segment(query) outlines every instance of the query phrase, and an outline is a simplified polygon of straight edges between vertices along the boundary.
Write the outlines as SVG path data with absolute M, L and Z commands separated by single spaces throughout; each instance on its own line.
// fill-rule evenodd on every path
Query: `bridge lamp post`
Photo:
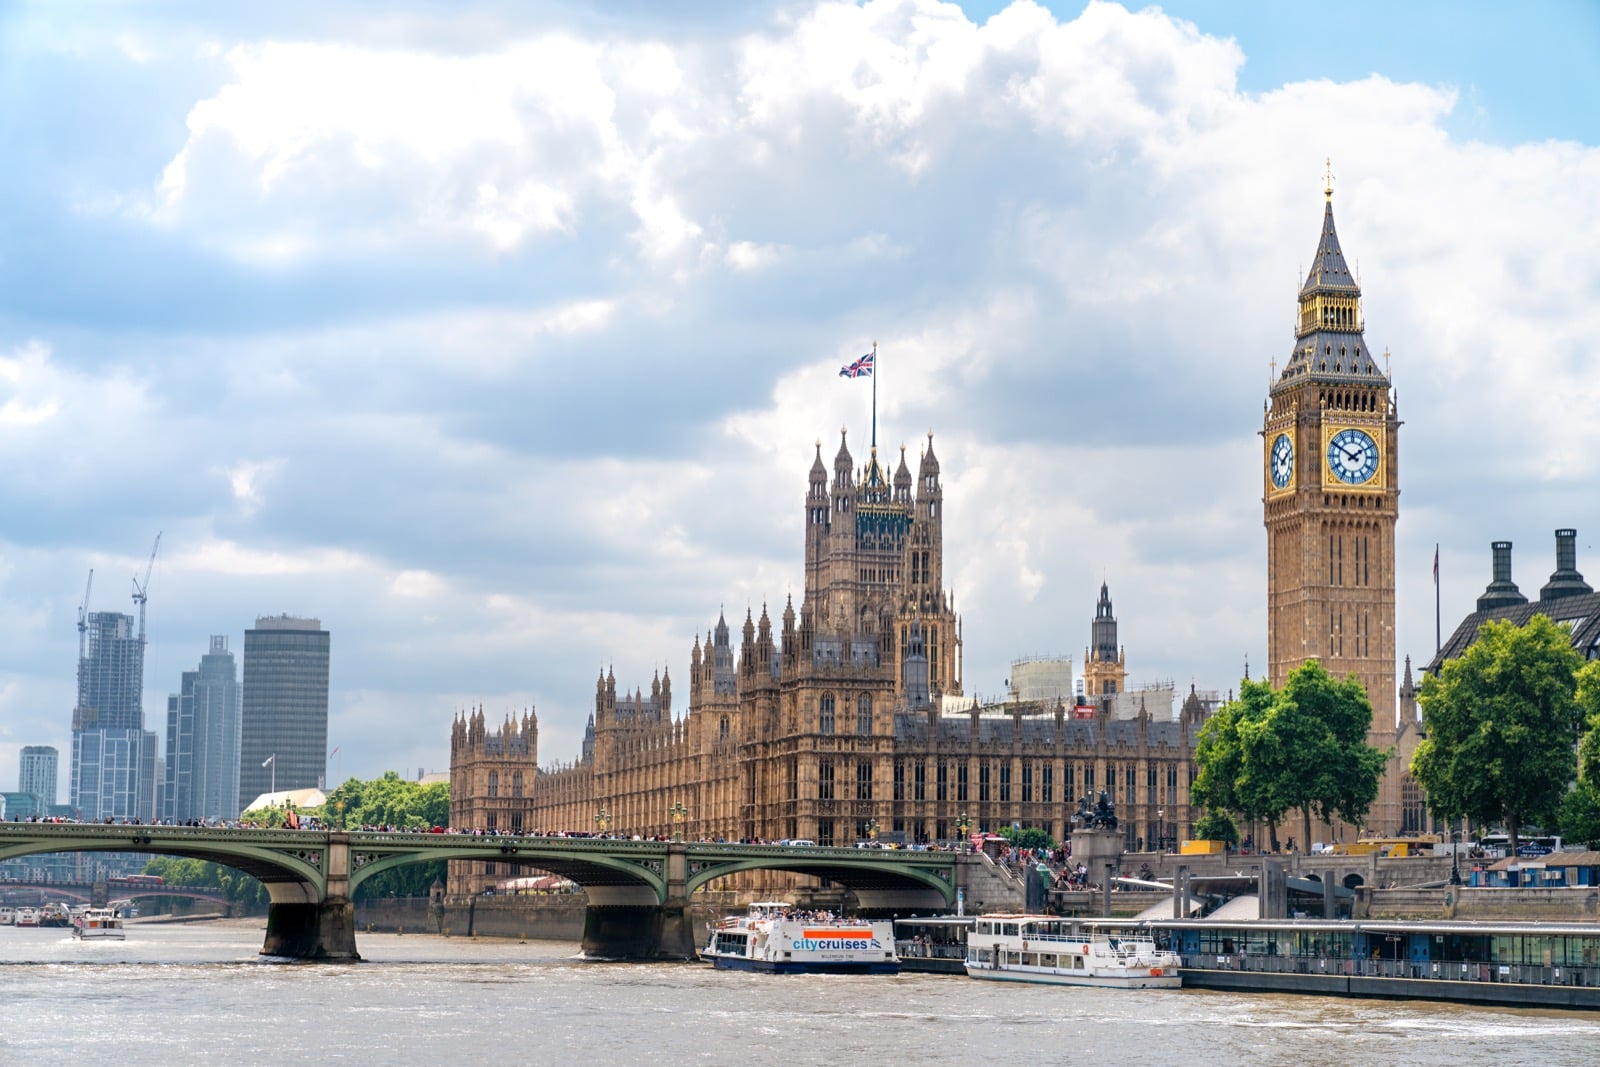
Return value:
M 603 836 L 608 833 L 612 818 L 610 814 L 602 804 L 594 818 L 598 833 Z
M 869 818 L 864 828 L 870 841 L 876 842 L 880 828 L 875 818 Z
M 961 842 L 961 852 L 967 852 L 970 846 L 969 833 L 972 825 L 968 815 L 964 810 L 958 816 L 957 827 Z
M 682 824 L 689 814 L 688 808 L 679 801 L 669 808 L 669 813 L 674 823 L 674 841 L 682 841 Z
M 1165 852 L 1164 819 L 1164 808 L 1158 808 L 1157 815 L 1157 853 Z

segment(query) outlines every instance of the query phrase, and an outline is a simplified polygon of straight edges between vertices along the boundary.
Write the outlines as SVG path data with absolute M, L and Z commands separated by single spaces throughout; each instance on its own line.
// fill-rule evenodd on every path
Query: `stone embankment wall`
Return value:
M 1378 919 L 1585 922 L 1600 922 L 1600 889 L 1591 887 L 1543 888 L 1481 888 L 1453 886 L 1439 889 L 1378 889 L 1358 892 L 1356 904 L 1359 917 Z
M 583 936 L 587 899 L 581 894 L 560 894 L 459 897 L 447 897 L 442 906 L 433 904 L 426 898 L 390 898 L 360 902 L 355 907 L 356 932 L 416 933 L 458 937 L 488 937 L 521 940 L 561 940 L 579 942 Z M 711 921 L 743 910 L 747 903 L 734 893 L 701 893 L 695 899 L 694 914 L 696 944 L 706 941 Z

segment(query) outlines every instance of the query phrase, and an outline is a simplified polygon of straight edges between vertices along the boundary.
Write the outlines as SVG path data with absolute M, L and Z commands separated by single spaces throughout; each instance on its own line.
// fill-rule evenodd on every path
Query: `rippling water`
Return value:
M 1193 991 L 1112 991 L 975 982 L 961 977 L 772 976 L 718 971 L 696 964 L 650 965 L 581 962 L 574 944 L 359 934 L 360 965 L 286 964 L 259 960 L 262 926 L 244 920 L 176 925 L 131 923 L 126 942 L 75 942 L 62 930 L 0 928 L 0 1065 L 316 1064 L 580 1064 L 584 1067 L 752 1064 L 984 1065 L 1077 1063 L 1213 1067 L 1240 1064 L 1593 1064 L 1600 1061 L 1600 1015 Z

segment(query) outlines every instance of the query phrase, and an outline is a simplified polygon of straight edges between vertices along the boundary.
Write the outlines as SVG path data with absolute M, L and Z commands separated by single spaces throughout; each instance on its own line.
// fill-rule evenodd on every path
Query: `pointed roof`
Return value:
M 1301 290 L 1302 295 L 1318 290 L 1359 294 L 1359 287 L 1347 264 L 1337 236 L 1331 202 L 1332 191 L 1330 186 L 1325 189 L 1326 200 L 1322 231 L 1312 264 Z
M 869 462 L 863 476 L 863 487 L 870 488 L 880 488 L 889 485 L 888 479 L 879 463 L 875 445 L 870 450 Z
M 1361 290 L 1343 254 L 1336 230 L 1332 208 L 1331 170 L 1325 188 L 1325 208 L 1322 229 L 1314 259 L 1299 293 L 1300 317 L 1293 349 L 1273 389 L 1291 388 L 1306 380 L 1389 386 L 1388 375 L 1376 362 L 1365 341 L 1360 309 Z
M 900 461 L 894 477 L 895 486 L 910 486 L 912 478 L 906 459 L 906 450 L 903 444 L 900 451 Z
M 928 445 L 922 455 L 919 469 L 921 476 L 936 475 L 940 472 L 940 466 L 934 452 L 933 443 L 933 433 L 930 429 L 928 433 Z

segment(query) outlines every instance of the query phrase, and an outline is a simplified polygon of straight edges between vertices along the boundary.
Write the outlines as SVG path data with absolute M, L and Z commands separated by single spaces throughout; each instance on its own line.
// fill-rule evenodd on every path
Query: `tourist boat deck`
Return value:
M 975 921 L 972 916 L 942 916 L 902 918 L 894 920 L 895 948 L 902 971 L 964 975 L 967 939 Z
M 979 915 L 969 936 L 965 968 L 969 976 L 977 979 L 1112 988 L 1178 988 L 1182 983 L 1179 956 L 1158 948 L 1150 935 L 1122 924 L 1102 925 L 1048 915 Z
M 723 919 L 714 926 L 702 957 L 718 968 L 760 971 L 768 973 L 815 973 L 894 974 L 900 970 L 890 922 L 840 919 L 830 914 L 797 911 L 785 902 L 753 902 L 747 915 Z
M 125 939 L 126 935 L 122 920 L 113 909 L 88 908 L 74 919 L 73 936 L 84 940 L 103 939 Z

